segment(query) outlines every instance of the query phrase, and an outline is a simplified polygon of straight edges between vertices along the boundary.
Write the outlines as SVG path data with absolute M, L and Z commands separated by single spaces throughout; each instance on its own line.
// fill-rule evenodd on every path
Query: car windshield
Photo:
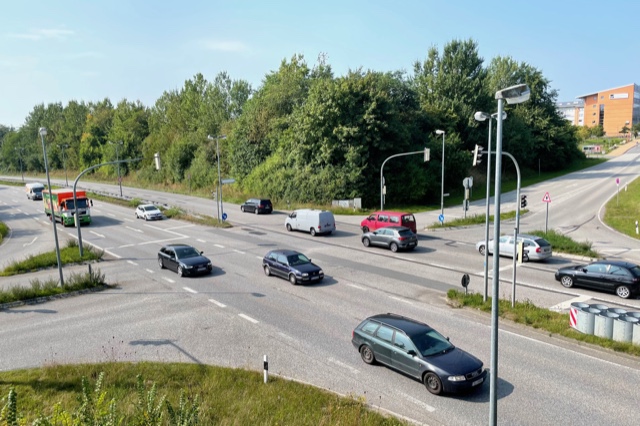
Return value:
M 287 258 L 288 264 L 291 266 L 303 265 L 304 264 L 310 263 L 310 259 L 309 259 L 304 255 L 300 253 L 293 255 L 289 255 Z
M 155 211 L 158 209 L 154 206 L 143 206 L 143 209 L 146 211 Z
M 445 353 L 454 348 L 454 346 L 443 336 L 436 331 L 432 329 L 425 332 L 411 336 L 411 339 L 420 353 L 426 357 L 441 353 Z
M 178 259 L 182 259 L 187 258 L 200 256 L 200 252 L 198 252 L 195 248 L 191 247 L 185 247 L 181 248 L 177 248 L 175 249 L 176 255 Z
M 75 205 L 73 199 L 70 199 L 65 202 L 67 210 L 75 210 Z M 77 199 L 78 207 L 79 208 L 87 208 L 87 199 L 85 198 L 83 199 Z

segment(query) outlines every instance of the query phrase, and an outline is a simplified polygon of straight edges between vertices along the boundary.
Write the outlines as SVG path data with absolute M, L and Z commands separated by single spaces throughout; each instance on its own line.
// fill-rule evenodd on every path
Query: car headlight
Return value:
M 310 275 L 307 273 L 303 273 L 302 275 L 303 277 L 307 277 Z
M 193 265 L 184 265 L 182 266 L 186 269 L 192 269 L 193 267 Z
M 448 379 L 450 381 L 455 382 L 467 380 L 466 379 L 464 375 L 457 375 L 455 376 L 449 376 Z
M 319 271 L 320 272 L 318 273 L 323 275 L 323 271 L 321 268 Z
M 212 262 L 208 262 L 207 265 L 208 267 L 212 267 Z

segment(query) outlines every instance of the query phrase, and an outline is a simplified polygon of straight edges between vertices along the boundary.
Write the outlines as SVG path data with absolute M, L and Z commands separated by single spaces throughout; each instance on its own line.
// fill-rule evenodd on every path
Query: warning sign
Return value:
M 542 200 L 542 201 L 546 203 L 550 203 L 551 202 L 551 198 L 550 197 L 549 192 L 546 192 Z

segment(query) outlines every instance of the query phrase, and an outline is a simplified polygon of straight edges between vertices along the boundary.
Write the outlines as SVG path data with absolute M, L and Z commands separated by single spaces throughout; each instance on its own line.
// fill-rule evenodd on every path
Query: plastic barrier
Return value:
M 613 325 L 614 319 L 619 318 L 621 315 L 611 312 L 605 310 L 596 315 L 595 319 L 594 330 L 594 335 L 605 338 L 612 339 L 613 333 Z
M 577 330 L 585 334 L 593 335 L 594 333 L 595 316 L 601 312 L 599 309 L 587 307 L 579 311 L 578 312 L 578 321 L 577 319 L 578 326 Z
M 620 342 L 632 342 L 633 338 L 633 325 L 640 322 L 640 318 L 636 318 L 631 316 L 623 315 L 614 320 L 613 329 L 613 340 Z
M 589 307 L 601 310 L 601 311 L 605 311 L 609 309 L 610 308 L 606 305 L 602 304 L 590 304 Z
M 581 328 L 579 312 L 580 312 L 584 309 L 589 307 L 589 305 L 585 303 L 579 302 L 572 302 L 570 306 L 570 311 L 569 315 L 570 323 L 570 327 L 579 330 L 577 331 L 582 331 Z
M 640 318 L 640 312 L 637 312 L 633 311 L 632 312 L 628 312 L 627 311 L 626 316 L 628 316 L 636 318 Z
M 636 322 L 638 323 L 634 323 L 632 329 L 633 327 L 632 343 L 635 345 L 640 345 L 640 322 Z
M 620 308 L 608 308 L 607 311 L 610 312 L 616 313 L 619 315 L 625 315 L 628 313 L 627 310 Z

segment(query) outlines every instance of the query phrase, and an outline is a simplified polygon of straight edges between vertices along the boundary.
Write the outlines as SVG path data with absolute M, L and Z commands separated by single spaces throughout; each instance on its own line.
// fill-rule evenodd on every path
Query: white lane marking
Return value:
M 139 229 L 133 227 L 127 226 L 124 227 L 135 232 L 142 233 L 143 233 L 143 231 Z
M 197 239 L 197 241 L 202 243 L 206 243 L 206 241 L 202 239 Z
M 125 245 L 120 246 L 117 248 L 125 248 L 132 247 L 135 245 L 133 244 L 127 244 Z
M 116 215 L 112 213 L 107 213 L 107 215 L 112 217 L 116 217 Z
M 218 244 L 214 244 L 215 247 L 221 248 L 225 248 L 225 246 Z
M 148 268 L 145 268 L 145 270 L 149 273 L 154 273 L 156 272 Z
M 171 230 L 178 229 L 189 228 L 195 226 L 190 224 L 189 225 L 185 225 L 179 226 L 168 228 L 165 230 Z
M 235 249 L 232 250 L 235 252 L 241 254 L 246 254 L 245 252 Z
M 261 256 L 254 256 L 258 259 L 263 260 L 263 257 Z
M 257 324 L 259 321 L 252 318 L 244 314 L 237 314 L 241 317 L 255 324 Z
M 198 293 L 197 291 L 192 289 L 188 287 L 183 287 L 184 290 L 188 292 L 196 294 Z
M 22 213 L 23 211 L 21 209 L 17 209 L 18 212 Z
M 165 239 L 149 241 L 138 243 L 139 246 L 144 245 L 154 244 L 154 245 L 166 243 L 165 242 L 177 241 L 175 240 L 186 239 L 190 237 L 186 236 L 180 236 L 178 237 L 174 237 Z
M 132 264 L 130 265 L 138 266 L 138 263 L 134 262 L 135 261 L 128 260 L 127 263 Z
M 424 402 L 412 397 L 409 395 L 401 392 L 400 394 L 405 398 L 410 400 L 414 403 L 418 405 L 423 407 L 425 409 L 430 412 L 434 412 L 435 408 L 425 403 Z
M 576 302 L 585 302 L 591 299 L 591 297 L 586 295 L 582 295 L 565 301 L 558 304 L 549 308 L 551 310 L 557 311 L 561 311 L 569 309 L 571 305 L 571 303 Z
M 401 298 L 393 296 L 390 296 L 390 298 L 395 300 L 409 304 L 412 304 L 412 302 L 408 300 Z
M 29 243 L 27 243 L 23 244 L 23 248 L 24 247 L 31 245 L 36 241 L 38 237 L 34 237 L 32 241 Z
M 105 249 L 105 252 L 114 257 L 119 259 L 122 258 L 122 257 L 110 251 Z
M 339 366 L 347 369 L 353 373 L 354 374 L 359 374 L 359 370 L 344 363 L 333 358 L 328 358 L 328 361 L 335 364 Z
M 349 284 L 347 285 L 360 290 L 365 290 L 365 288 L 358 285 L 353 284 Z
M 91 233 L 101 238 L 105 238 L 106 237 L 102 234 L 98 233 L 94 231 L 88 231 Z
M 403 256 L 394 255 L 394 257 L 398 259 L 405 260 L 414 261 L 415 259 L 410 258 Z
M 34 220 L 38 221 L 41 219 L 38 217 L 33 217 Z
M 224 308 L 227 306 L 225 305 L 224 304 L 217 301 L 213 299 L 208 299 L 210 302 L 222 308 Z
M 166 277 L 163 277 L 161 278 L 170 283 L 175 283 L 175 281 L 171 279 Z

